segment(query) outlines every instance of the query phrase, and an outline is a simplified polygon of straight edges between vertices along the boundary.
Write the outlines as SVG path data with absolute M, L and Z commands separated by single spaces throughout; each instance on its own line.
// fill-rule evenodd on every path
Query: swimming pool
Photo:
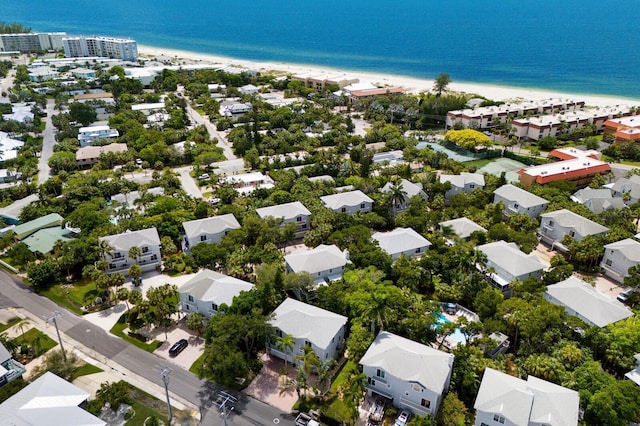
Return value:
M 466 339 L 464 335 L 459 328 L 456 328 L 454 332 L 447 337 L 454 341 L 458 344 L 466 344 Z M 442 324 L 451 322 L 448 318 L 441 313 L 436 313 L 436 320 L 437 324 Z

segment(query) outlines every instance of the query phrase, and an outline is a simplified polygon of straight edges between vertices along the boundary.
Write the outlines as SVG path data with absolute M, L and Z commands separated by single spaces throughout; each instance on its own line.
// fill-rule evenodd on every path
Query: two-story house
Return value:
M 474 232 L 480 232 L 485 233 L 488 231 L 484 228 L 466 217 L 459 218 L 450 220 L 439 223 L 440 229 L 442 231 L 449 229 L 457 236 L 461 239 L 468 241 L 471 237 Z M 447 240 L 451 245 L 454 241 L 452 240 Z
M 445 194 L 445 199 L 449 199 L 459 193 L 469 193 L 478 188 L 484 188 L 485 184 L 484 174 L 463 172 L 458 175 L 451 175 L 441 174 L 439 177 L 440 183 L 450 182 L 451 187 Z
M 224 235 L 233 230 L 240 229 L 241 226 L 233 214 L 226 214 L 184 222 L 182 224 L 185 231 L 185 235 L 183 243 L 185 251 L 200 243 L 215 244 L 220 243 Z
M 180 286 L 178 290 L 183 313 L 188 314 L 198 312 L 202 314 L 208 319 L 217 314 L 222 304 L 230 306 L 234 298 L 244 291 L 249 291 L 255 286 L 248 282 L 232 277 L 207 269 L 203 269 L 191 279 Z
M 136 231 L 127 231 L 123 233 L 99 238 L 99 241 L 105 241 L 111 249 L 104 252 L 103 259 L 110 264 L 106 272 L 108 274 L 120 272 L 126 274 L 129 267 L 134 264 L 140 265 L 143 271 L 152 270 L 161 265 L 160 239 L 157 231 L 155 227 Z M 137 246 L 140 250 L 139 256 L 134 257 L 130 257 L 130 249 Z
M 397 228 L 389 232 L 377 232 L 372 235 L 372 239 L 378 242 L 380 248 L 390 256 L 393 260 L 397 260 L 402 254 L 409 258 L 422 256 L 428 249 L 431 244 L 427 239 L 411 228 Z
M 640 199 L 640 175 L 633 175 L 628 177 L 623 177 L 617 180 L 611 188 L 612 192 L 614 196 L 618 196 L 623 198 L 627 205 L 631 205 L 637 203 Z
M 475 402 L 476 416 L 475 426 L 577 426 L 579 415 L 579 397 L 578 392 L 529 375 L 526 381 L 486 367 Z
M 313 249 L 296 251 L 285 256 L 284 257 L 287 272 L 299 273 L 304 272 L 309 273 L 314 279 L 316 283 L 323 284 L 329 281 L 335 281 L 341 279 L 349 260 L 348 253 L 341 251 L 336 245 L 319 245 Z
M 10 353 L 2 343 L 0 343 L 0 387 L 18 378 L 21 378 L 23 373 L 26 371 L 25 366 L 18 362 L 13 359 Z
M 422 415 L 431 414 L 435 416 L 442 400 L 449 387 L 454 359 L 454 355 L 437 350 L 425 345 L 385 331 L 381 331 L 370 346 L 360 361 L 363 371 L 367 378 L 367 394 L 374 396 L 382 396 L 392 401 L 393 405 L 400 409 L 407 409 L 415 414 Z
M 396 213 L 406 210 L 409 206 L 409 202 L 413 197 L 417 196 L 426 201 L 428 200 L 428 196 L 424 191 L 421 183 L 414 183 L 402 178 L 398 183 L 398 187 L 402 189 L 403 194 L 402 200 L 395 200 L 394 210 Z M 383 186 L 380 191 L 384 194 L 391 194 L 395 185 L 389 182 Z
M 610 278 L 620 283 L 624 283 L 624 278 L 629 275 L 628 271 L 630 267 L 640 264 L 640 242 L 634 239 L 628 238 L 623 240 L 608 244 L 604 246 L 604 254 L 603 259 L 600 265 L 604 274 Z
M 298 238 L 304 235 L 309 230 L 311 213 L 301 202 L 296 201 L 288 203 L 256 209 L 256 212 L 260 218 L 265 219 L 268 217 L 272 217 L 276 219 L 282 219 L 281 227 L 284 227 L 288 223 L 296 223 L 295 237 Z
M 525 190 L 510 184 L 506 184 L 498 188 L 494 192 L 494 204 L 503 203 L 504 207 L 504 215 L 508 216 L 512 214 L 526 214 L 532 218 L 538 217 L 548 206 L 548 201 Z
M 484 272 L 492 285 L 503 292 L 508 298 L 512 293 L 510 283 L 517 279 L 522 281 L 530 277 L 541 279 L 545 266 L 534 254 L 527 255 L 521 251 L 515 243 L 509 243 L 502 240 L 478 246 L 477 248 L 485 254 L 487 259 L 484 267 L 477 265 L 478 269 Z
M 292 337 L 294 341 L 293 347 L 289 348 L 279 347 L 277 338 L 271 342 L 270 353 L 275 356 L 295 364 L 299 362 L 296 357 L 303 354 L 305 347 L 311 347 L 322 362 L 328 359 L 338 359 L 340 353 L 344 346 L 345 329 L 347 317 L 289 298 L 286 298 L 274 311 L 270 323 L 275 331 L 276 337 L 281 338 L 288 335 Z
M 359 190 L 344 192 L 320 197 L 320 199 L 325 206 L 335 212 L 340 213 L 356 214 L 357 213 L 367 213 L 372 211 L 373 203 L 372 199 Z
M 626 206 L 622 197 L 613 197 L 612 192 L 609 188 L 594 189 L 590 188 L 583 188 L 574 193 L 571 197 L 572 201 L 582 204 L 595 214 L 599 214 L 606 210 L 621 208 Z
M 541 222 L 538 233 L 542 241 L 548 244 L 553 248 L 557 248 L 562 251 L 568 251 L 568 248 L 562 244 L 563 238 L 568 235 L 576 241 L 580 241 L 588 236 L 605 235 L 609 230 L 608 228 L 584 217 L 565 209 L 559 210 L 547 213 L 541 215 Z

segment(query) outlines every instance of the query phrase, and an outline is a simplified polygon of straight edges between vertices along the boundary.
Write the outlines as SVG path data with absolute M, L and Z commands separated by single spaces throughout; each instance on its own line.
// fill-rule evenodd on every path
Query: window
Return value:
M 114 259 L 117 259 L 122 258 L 122 253 L 118 252 L 115 252 L 113 256 Z
M 189 310 L 190 309 L 189 305 L 185 305 L 186 310 Z
M 516 203 L 515 202 L 513 207 L 516 209 L 520 208 L 518 207 L 520 206 Z
M 367 380 L 368 384 L 372 386 L 375 386 L 376 385 L 375 380 L 374 380 L 370 377 L 368 377 Z
M 385 377 L 385 371 L 380 369 L 377 369 L 376 374 L 377 377 L 384 379 Z
M 569 232 L 569 234 L 571 237 L 575 237 L 575 233 L 573 230 Z
M 413 384 L 412 387 L 413 391 L 420 392 L 424 391 L 423 390 L 421 386 L 417 384 Z
M 549 228 L 550 227 L 553 227 L 554 226 L 554 222 L 550 220 L 548 223 Z
M 311 348 L 312 345 L 310 341 L 305 341 L 305 347 Z
M 361 209 L 364 209 L 365 207 L 365 203 L 361 203 L 360 206 Z
M 482 421 L 480 426 L 489 426 L 489 425 L 483 422 Z
M 346 212 L 346 208 L 344 207 L 342 207 L 341 210 L 341 212 L 344 212 L 342 213 Z
M 296 219 L 297 222 L 301 222 L 302 221 L 302 217 L 300 216 L 299 215 Z
M 151 260 L 153 261 L 157 260 L 157 256 L 155 253 L 153 256 L 152 254 Z
M 426 408 L 430 408 L 430 400 L 422 399 L 421 400 L 421 406 L 425 407 Z
M 149 248 L 145 246 L 145 247 L 142 248 L 142 253 L 145 254 L 143 253 L 147 253 L 149 252 Z
M 415 251 L 415 253 L 420 253 L 421 252 L 421 248 L 417 248 Z
M 207 237 L 206 238 L 206 233 L 205 235 L 201 235 L 200 237 L 200 241 L 206 241 Z
M 277 328 L 275 332 L 278 337 L 283 337 L 283 335 L 282 330 L 278 329 Z
M 217 311 L 218 309 L 218 305 L 214 303 L 211 304 L 212 310 Z
M 194 302 L 194 297 L 192 295 L 188 295 L 188 301 L 190 302 Z
M 605 262 L 605 263 L 607 266 L 611 266 L 612 265 L 612 261 L 611 259 L 607 259 Z
M 494 414 L 493 420 L 502 424 L 506 423 L 505 422 L 505 417 L 497 414 Z
M 306 229 L 307 228 L 307 224 L 305 223 L 301 225 L 302 230 L 303 229 Z

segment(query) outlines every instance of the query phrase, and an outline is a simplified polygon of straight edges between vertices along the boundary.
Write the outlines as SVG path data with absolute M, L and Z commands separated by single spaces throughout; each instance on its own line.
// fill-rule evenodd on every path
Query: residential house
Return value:
M 35 82 L 37 83 L 52 80 L 57 78 L 59 74 L 56 70 L 48 66 L 41 66 L 33 67 L 33 66 L 28 69 L 28 74 L 30 82 Z
M 189 250 L 196 245 L 200 243 L 212 243 L 219 244 L 223 236 L 232 230 L 239 229 L 241 226 L 233 214 L 222 215 L 188 221 L 182 224 L 185 231 L 185 236 L 183 242 L 185 250 Z
M 525 190 L 510 184 L 506 184 L 498 188 L 494 192 L 494 204 L 501 202 L 504 204 L 504 215 L 508 216 L 512 214 L 526 214 L 532 218 L 538 217 L 548 206 L 548 201 Z
M 567 279 L 558 283 L 548 286 L 544 294 L 544 298 L 551 303 L 559 306 L 563 306 L 568 315 L 577 317 L 591 326 L 604 327 L 609 324 L 623 320 L 633 315 L 632 311 L 626 308 L 623 304 L 600 293 L 593 286 L 574 276 L 572 276 Z
M 367 393 L 372 396 L 381 396 L 390 400 L 396 408 L 408 410 L 418 415 L 436 415 L 440 404 L 449 387 L 454 359 L 454 355 L 437 350 L 431 347 L 385 331 L 380 331 L 360 361 L 364 373 L 367 377 Z
M 588 188 L 578 190 L 570 198 L 575 202 L 582 204 L 595 214 L 599 214 L 606 210 L 621 208 L 627 207 L 626 206 L 622 197 L 613 197 L 611 189 L 607 188 L 596 189 Z
M 254 285 L 248 282 L 232 277 L 207 269 L 203 269 L 192 278 L 179 287 L 178 291 L 182 308 L 182 312 L 187 314 L 198 312 L 202 314 L 208 319 L 217 314 L 220 308 L 223 304 L 230 306 L 233 302 L 234 297 L 238 296 L 241 292 L 253 289 Z
M 523 281 L 531 277 L 541 279 L 545 265 L 533 254 L 528 255 L 522 252 L 515 243 L 509 243 L 501 240 L 476 247 L 485 254 L 487 258 L 485 266 L 477 265 L 478 269 L 486 273 L 487 278 L 494 287 L 500 290 L 508 297 L 512 294 L 510 283 L 517 279 Z
M 165 195 L 165 191 L 163 187 L 154 187 L 141 191 L 132 191 L 128 193 L 119 193 L 111 196 L 111 200 L 119 205 L 118 207 L 124 207 L 132 209 L 138 205 L 137 211 L 144 211 L 144 207 L 156 198 Z
M 372 211 L 373 204 L 373 200 L 359 190 L 353 190 L 355 191 L 344 192 L 320 197 L 320 199 L 326 207 L 336 212 L 348 213 L 352 215 L 359 212 L 362 213 L 367 213 Z
M 111 252 L 105 252 L 103 258 L 109 263 L 108 274 L 120 272 L 126 274 L 129 267 L 134 264 L 140 265 L 143 271 L 153 270 L 161 265 L 160 239 L 157 231 L 155 227 L 136 231 L 127 231 L 123 233 L 99 238 L 100 242 L 105 241 L 111 248 Z M 129 252 L 132 247 L 139 247 L 141 254 L 136 258 L 129 257 Z
M 238 88 L 238 90 L 241 94 L 245 95 L 249 95 L 253 96 L 254 95 L 258 92 L 259 88 L 252 84 L 248 84 Z
M 271 343 L 270 354 L 295 364 L 301 362 L 295 358 L 304 354 L 304 347 L 310 347 L 322 362 L 331 359 L 338 359 L 345 342 L 345 330 L 347 317 L 289 298 L 286 298 L 274 311 L 270 323 L 275 330 L 276 336 L 280 338 L 289 335 L 294 339 L 293 348 L 279 348 L 277 340 Z
M 88 80 L 96 78 L 96 70 L 79 67 L 78 68 L 74 68 L 68 71 L 73 77 L 77 79 Z
M 4 114 L 2 116 L 4 120 L 8 120 L 26 124 L 33 123 L 34 119 L 33 106 L 32 104 L 20 103 L 11 104 L 12 113 Z
M 126 143 L 112 143 L 112 144 L 101 146 L 87 146 L 80 148 L 76 151 L 76 163 L 79 168 L 89 168 L 98 162 L 101 155 L 117 154 L 127 152 L 128 149 Z
M 242 116 L 252 110 L 252 105 L 249 103 L 245 103 L 234 101 L 224 101 L 220 104 L 219 111 L 220 115 L 224 117 L 230 117 L 234 118 Z
M 575 240 L 580 241 L 588 236 L 605 235 L 609 230 L 608 228 L 581 216 L 566 209 L 562 209 L 541 215 L 541 223 L 538 232 L 542 241 L 565 252 L 569 249 L 561 243 L 566 234 L 570 236 Z
M 100 126 L 94 126 L 84 127 L 80 128 L 78 135 L 78 140 L 81 147 L 85 147 L 91 145 L 95 141 L 99 139 L 110 139 L 119 137 L 119 133 L 117 129 L 112 129 L 108 126 L 102 125 Z
M 14 380 L 22 377 L 22 374 L 26 371 L 25 366 L 18 362 L 13 359 L 10 353 L 2 343 L 0 343 L 0 387 L 1 387 Z
M 409 202 L 413 197 L 417 196 L 426 201 L 428 200 L 428 196 L 424 191 L 421 183 L 414 183 L 402 178 L 397 184 L 401 188 L 404 194 L 401 200 L 395 200 L 394 211 L 397 213 L 406 210 L 409 206 Z M 381 192 L 389 196 L 393 193 L 394 183 L 389 182 L 381 188 Z
M 640 353 L 636 353 L 634 357 L 636 361 L 636 366 L 634 370 L 632 370 L 625 374 L 625 377 L 640 386 Z
M 624 177 L 617 180 L 611 188 L 613 195 L 617 197 L 622 197 L 627 205 L 631 205 L 636 203 L 640 201 L 640 175 L 633 175 L 627 178 Z
M 445 199 L 449 199 L 460 192 L 469 193 L 478 188 L 484 188 L 485 184 L 484 174 L 463 172 L 458 175 L 452 175 L 440 174 L 439 179 L 440 183 L 450 182 L 451 187 L 445 194 Z
M 250 173 L 231 175 L 220 179 L 220 183 L 230 185 L 241 195 L 247 195 L 260 188 L 269 189 L 274 188 L 274 181 L 268 176 L 266 176 L 259 172 L 252 172 Z
M 17 158 L 18 150 L 24 146 L 24 142 L 19 140 L 15 139 L 9 137 L 8 133 L 0 131 L 0 162 Z
M 299 273 L 304 272 L 309 273 L 317 283 L 323 284 L 329 281 L 335 281 L 341 279 L 344 272 L 349 261 L 348 252 L 344 252 L 334 245 L 319 245 L 313 249 L 307 250 L 296 251 L 285 256 L 284 257 L 287 272 Z
M 256 212 L 260 218 L 265 219 L 269 217 L 282 220 L 281 227 L 284 227 L 288 223 L 296 223 L 295 237 L 299 238 L 305 234 L 309 230 L 311 213 L 301 202 L 296 201 L 288 203 L 256 209 Z
M 63 225 L 64 219 L 56 213 L 52 213 L 25 223 L 16 226 L 12 229 L 15 240 L 26 244 L 30 251 L 44 255 L 52 251 L 55 245 L 59 241 L 69 241 L 78 236 L 80 230 L 72 228 L 67 224 Z
M 579 417 L 579 397 L 578 392 L 529 375 L 526 381 L 486 367 L 474 406 L 476 413 L 475 426 L 492 426 L 496 425 L 515 426 L 577 426 Z
M 395 260 L 399 258 L 403 255 L 410 258 L 422 256 L 428 249 L 431 244 L 428 240 L 411 228 L 397 228 L 389 232 L 377 232 L 372 235 L 372 239 L 378 242 L 380 248 Z
M 629 268 L 640 264 L 640 242 L 634 239 L 628 238 L 623 240 L 608 244 L 604 246 L 604 256 L 600 265 L 604 274 L 610 278 L 620 283 L 624 283 L 624 278 L 628 276 L 628 272 Z
M 60 227 L 64 221 L 63 217 L 56 213 L 51 213 L 39 218 L 20 224 L 13 228 L 14 237 L 17 241 L 21 241 L 38 231 L 42 229 L 56 227 Z
M 3 425 L 38 426 L 62 425 L 69 426 L 105 426 L 106 422 L 88 412 L 82 408 L 85 404 L 90 395 L 83 390 L 50 372 L 45 372 L 43 375 L 0 404 L 0 418 Z
M 482 232 L 486 233 L 488 231 L 486 229 L 469 219 L 465 217 L 461 217 L 463 218 L 458 218 L 438 223 L 442 232 L 443 231 L 448 228 L 450 228 L 454 234 L 458 236 L 460 239 L 468 241 L 471 237 L 472 233 L 477 232 Z

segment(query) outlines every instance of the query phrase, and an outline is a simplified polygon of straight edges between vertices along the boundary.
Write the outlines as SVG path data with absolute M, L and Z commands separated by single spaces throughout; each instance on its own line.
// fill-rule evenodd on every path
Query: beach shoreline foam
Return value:
M 370 83 L 378 85 L 403 87 L 410 93 L 417 93 L 432 90 L 435 80 L 406 76 L 363 71 L 342 70 L 329 67 L 279 62 L 267 62 L 233 58 L 204 53 L 143 45 L 138 45 L 139 56 L 180 59 L 223 65 L 234 65 L 262 72 L 280 72 L 287 75 L 332 76 L 341 75 L 346 78 L 357 79 L 362 83 Z M 566 98 L 585 101 L 586 105 L 598 107 L 622 105 L 633 106 L 640 105 L 640 100 L 636 99 L 611 96 L 568 93 L 531 88 L 512 87 L 478 83 L 452 81 L 448 87 L 449 91 L 476 94 L 496 101 L 535 100 L 540 100 L 552 98 Z

